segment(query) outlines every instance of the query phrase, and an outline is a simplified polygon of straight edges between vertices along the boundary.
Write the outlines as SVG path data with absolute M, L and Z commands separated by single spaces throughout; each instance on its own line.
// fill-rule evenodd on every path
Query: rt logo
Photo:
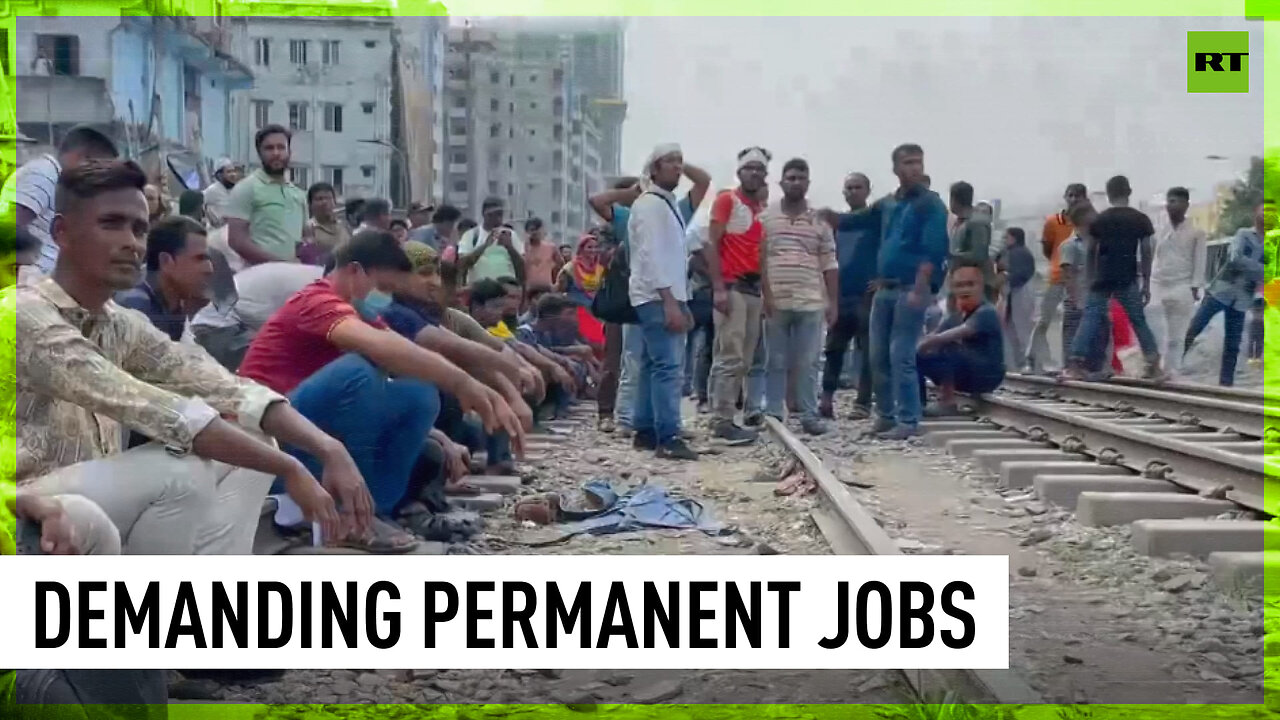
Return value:
M 1187 72 L 1187 93 L 1249 93 L 1249 33 L 1244 31 L 1188 31 L 1187 36 L 1188 67 Z

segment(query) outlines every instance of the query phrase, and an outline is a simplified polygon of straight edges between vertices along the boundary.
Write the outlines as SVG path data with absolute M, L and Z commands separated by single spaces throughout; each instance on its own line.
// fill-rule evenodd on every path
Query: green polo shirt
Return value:
M 282 177 L 278 182 L 259 169 L 240 181 L 230 193 L 224 213 L 225 218 L 249 221 L 251 242 L 282 261 L 297 262 L 297 247 L 301 241 L 306 214 L 306 192 Z

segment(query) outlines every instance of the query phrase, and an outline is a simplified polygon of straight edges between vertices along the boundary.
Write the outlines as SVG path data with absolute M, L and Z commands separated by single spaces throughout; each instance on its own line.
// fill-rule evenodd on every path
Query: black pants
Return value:
M 842 303 L 835 326 L 828 333 L 825 351 L 825 366 L 822 381 L 823 394 L 832 394 L 837 390 L 845 358 L 852 340 L 855 344 L 859 358 L 859 375 L 857 385 L 856 405 L 870 408 L 872 393 L 872 382 L 869 339 L 869 320 L 872 296 L 868 294 L 853 304 Z

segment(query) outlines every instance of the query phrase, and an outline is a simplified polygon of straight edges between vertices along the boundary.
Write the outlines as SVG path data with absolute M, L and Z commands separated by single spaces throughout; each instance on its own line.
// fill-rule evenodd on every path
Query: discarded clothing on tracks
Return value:
M 649 484 L 637 485 L 619 494 L 608 480 L 595 479 L 582 486 L 586 509 L 577 510 L 564 507 L 562 498 L 558 494 L 550 493 L 523 501 L 515 508 L 516 518 L 546 525 L 558 525 L 555 538 L 530 544 L 552 544 L 580 534 L 603 535 L 655 529 L 697 530 L 712 536 L 725 534 L 730 530 L 715 520 L 698 500 L 670 495 L 664 486 Z

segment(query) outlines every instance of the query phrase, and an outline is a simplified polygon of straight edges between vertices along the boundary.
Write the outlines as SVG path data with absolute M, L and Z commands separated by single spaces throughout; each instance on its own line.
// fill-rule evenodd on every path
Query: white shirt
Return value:
M 1171 226 L 1162 229 L 1155 244 L 1152 271 L 1152 283 L 1163 287 L 1188 289 L 1203 287 L 1206 281 L 1207 238 L 1204 232 L 1194 227 L 1190 221 L 1185 220 L 1175 228 Z
M 51 238 L 51 225 L 55 214 L 54 203 L 56 187 L 61 170 L 58 160 L 50 155 L 44 155 L 23 165 L 6 182 L 3 194 L 3 207 L 0 212 L 16 212 L 11 203 L 23 206 L 36 215 L 27 227 L 32 235 L 42 243 L 36 265 L 44 275 L 52 274 L 58 255 L 58 248 Z
M 230 195 L 230 190 L 220 181 L 216 180 L 203 191 L 205 209 L 207 218 L 211 227 L 221 227 L 225 222 L 224 214 Z
M 677 211 L 677 200 L 672 192 L 655 187 L 640 196 L 632 205 L 628 227 L 631 272 L 629 290 L 630 301 L 635 306 L 662 299 L 657 290 L 666 288 L 677 301 L 688 301 L 687 261 L 688 249 L 685 224 Z
M 239 317 L 248 328 L 255 332 L 296 293 L 323 276 L 323 268 L 299 263 L 273 262 L 253 266 L 237 274 L 235 279 L 238 298 L 235 309 Z

